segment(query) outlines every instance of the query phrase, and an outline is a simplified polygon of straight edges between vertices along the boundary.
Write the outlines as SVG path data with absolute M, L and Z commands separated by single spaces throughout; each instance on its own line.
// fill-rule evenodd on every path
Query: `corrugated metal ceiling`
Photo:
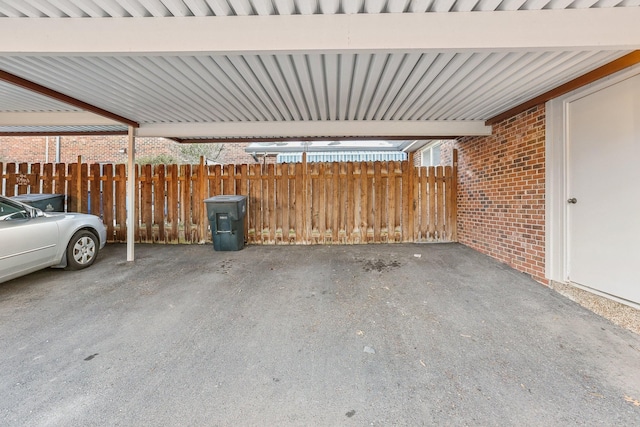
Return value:
M 541 92 L 621 56 L 624 52 L 540 52 L 536 53 L 501 53 L 274 55 L 159 57 L 17 57 L 0 58 L 0 69 L 36 82 L 47 82 L 49 87 L 78 99 L 95 99 L 94 105 L 143 123 L 186 122 L 218 122 L 328 120 L 483 120 L 535 96 Z M 3 97 L 0 106 L 2 110 L 16 109 L 11 100 Z M 42 105 L 35 105 L 31 109 L 43 109 Z
M 0 55 L 0 69 L 144 125 L 174 123 L 222 123 L 352 121 L 460 121 L 485 120 L 626 54 L 629 50 L 589 50 L 509 51 L 485 49 L 481 51 L 370 52 L 327 53 L 204 55 L 175 54 L 157 55 L 63 55 Z M 0 19 L 163 17 L 386 13 L 414 13 L 484 11 L 491 13 L 510 10 L 631 7 L 639 6 L 639 0 L 286 0 L 0 0 Z M 76 109 L 0 82 L 0 112 L 76 111 Z
M 49 1 L 37 0 L 0 0 L 0 17 L 60 18 L 65 17 L 79 18 L 86 17 L 98 18 L 107 17 L 169 17 L 214 16 L 286 15 L 378 13 L 407 13 L 530 10 L 628 6 L 638 6 L 637 0 L 53 0 Z

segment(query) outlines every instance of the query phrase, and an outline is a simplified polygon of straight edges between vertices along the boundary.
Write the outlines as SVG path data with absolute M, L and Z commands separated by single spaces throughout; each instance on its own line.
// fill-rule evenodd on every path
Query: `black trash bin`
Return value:
M 246 196 L 228 195 L 222 195 L 209 198 L 203 201 L 206 203 L 208 217 L 212 233 L 213 246 L 216 251 L 234 251 L 241 250 L 244 245 L 244 220 L 246 212 Z
M 16 200 L 34 207 L 46 212 L 64 212 L 64 195 L 60 194 L 54 194 L 34 193 L 32 194 L 24 194 L 11 197 L 11 199 Z

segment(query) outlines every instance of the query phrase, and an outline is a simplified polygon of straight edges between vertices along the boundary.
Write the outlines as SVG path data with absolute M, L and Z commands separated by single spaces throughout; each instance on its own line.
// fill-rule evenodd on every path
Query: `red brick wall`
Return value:
M 545 236 L 545 105 L 540 105 L 494 125 L 492 135 L 485 137 L 467 137 L 443 147 L 442 154 L 443 163 L 448 164 L 452 147 L 458 148 L 458 234 L 459 242 L 502 261 L 544 283 Z
M 60 162 L 65 163 L 76 162 L 80 154 L 84 162 L 91 163 L 99 162 L 106 163 L 127 163 L 127 154 L 123 151 L 127 146 L 127 136 L 60 136 Z M 47 161 L 47 137 L 0 137 L 0 162 L 17 162 L 38 163 Z M 180 155 L 180 145 L 174 141 L 162 138 L 136 138 L 136 158 L 150 158 L 163 154 L 178 159 Z M 241 143 L 230 143 L 224 145 L 217 162 L 227 164 L 232 163 L 241 164 L 246 163 L 251 164 L 256 162 L 251 155 L 243 151 L 247 144 Z M 48 137 L 48 162 L 56 162 L 56 137 Z
M 252 156 L 244 151 L 245 147 L 249 144 L 245 143 L 228 143 L 225 144 L 220 157 L 217 161 L 224 164 L 252 164 L 256 163 Z

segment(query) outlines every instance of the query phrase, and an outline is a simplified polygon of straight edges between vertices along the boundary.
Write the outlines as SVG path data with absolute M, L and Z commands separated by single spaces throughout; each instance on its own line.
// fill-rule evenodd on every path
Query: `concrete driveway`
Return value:
M 614 325 L 508 267 L 461 245 L 409 245 L 282 247 L 250 247 L 238 252 L 214 252 L 211 246 L 137 246 L 137 262 L 127 264 L 124 245 L 108 245 L 92 268 L 79 272 L 46 270 L 0 285 L 0 426 L 123 426 L 354 425 L 640 425 L 640 337 Z

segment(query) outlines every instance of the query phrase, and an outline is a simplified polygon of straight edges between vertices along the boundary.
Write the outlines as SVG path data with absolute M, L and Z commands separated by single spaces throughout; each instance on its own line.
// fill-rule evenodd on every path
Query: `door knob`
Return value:
M 577 199 L 575 198 L 570 198 L 569 200 L 568 198 L 568 203 L 571 204 L 575 204 L 577 203 Z

